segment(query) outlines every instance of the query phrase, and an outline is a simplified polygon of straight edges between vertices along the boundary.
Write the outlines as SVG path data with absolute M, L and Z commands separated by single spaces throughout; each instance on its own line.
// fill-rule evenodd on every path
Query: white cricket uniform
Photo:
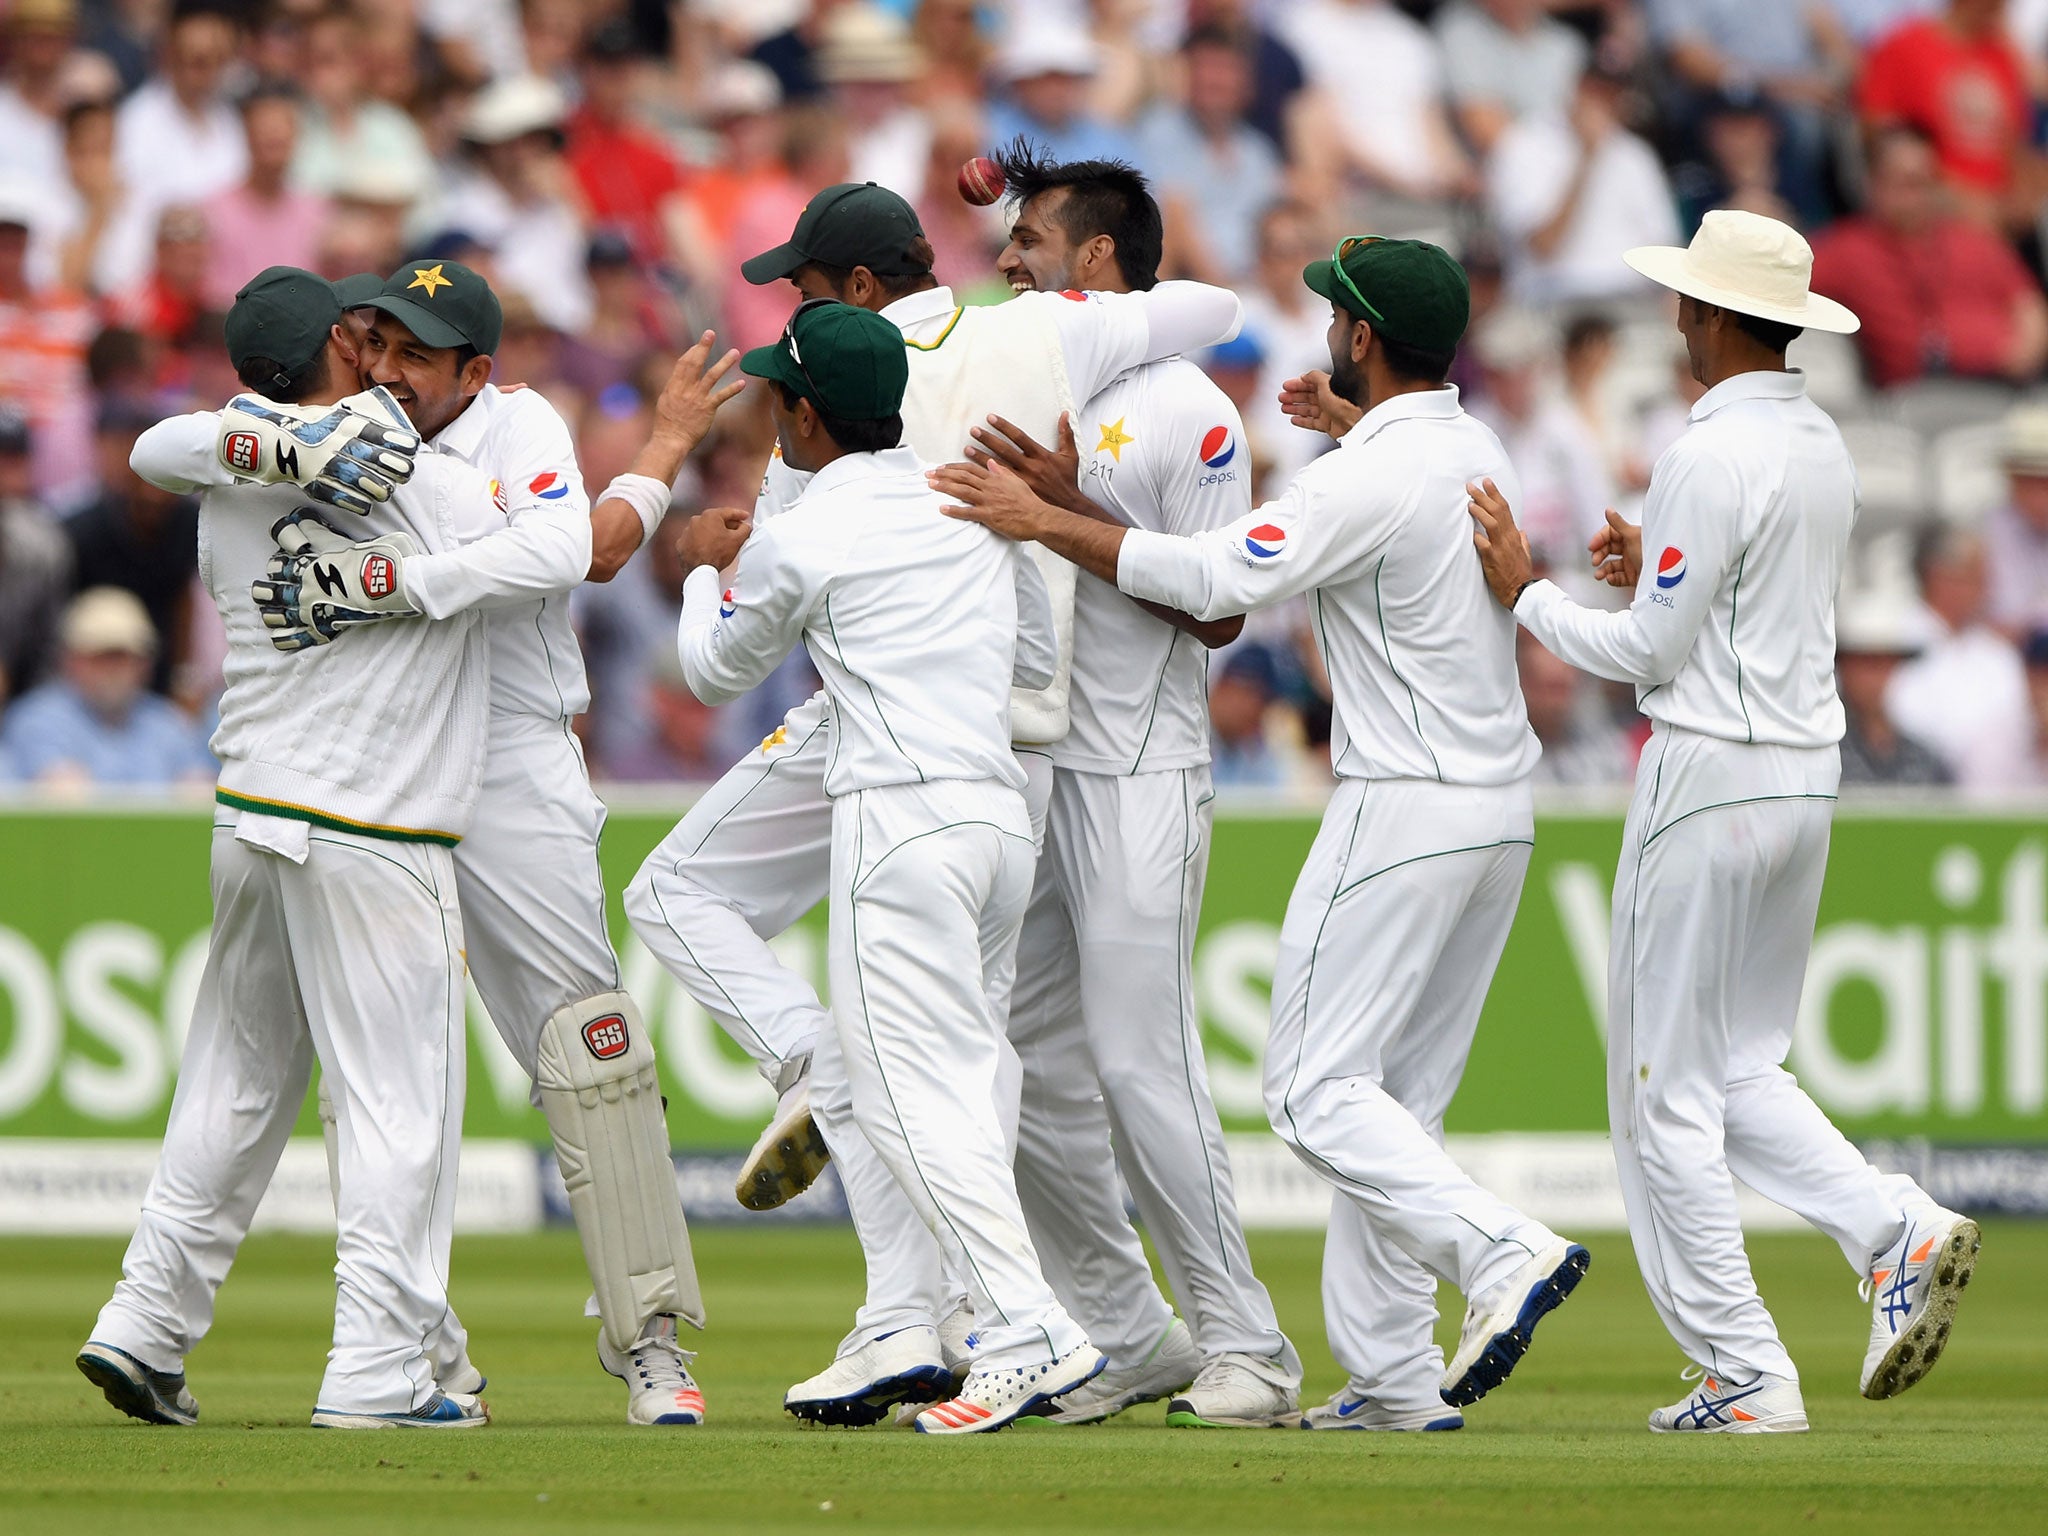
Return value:
M 1462 1072 L 1488 984 L 1512 922 L 1534 834 L 1529 774 L 1539 754 L 1517 684 L 1513 621 L 1489 596 L 1472 548 L 1465 483 L 1483 476 L 1514 483 L 1497 437 L 1461 409 L 1455 387 L 1403 394 L 1370 409 L 1332 451 L 1303 468 L 1280 497 L 1225 528 L 1188 539 L 1142 530 L 1125 535 L 1117 578 L 1124 591 L 1209 619 L 1306 594 L 1334 697 L 1332 759 L 1339 783 L 1282 922 L 1264 1092 L 1273 1129 L 1336 1190 L 1324 1267 L 1326 1320 L 1333 1353 L 1359 1391 L 1397 1410 L 1440 1408 L 1441 1355 L 1433 1341 L 1435 1275 L 1471 1297 L 1500 1282 L 1552 1239 L 1550 1232 L 1472 1183 L 1441 1148 L 1442 1119 Z
M 590 704 L 581 652 L 570 622 L 568 595 L 588 574 L 591 536 L 589 504 L 566 423 L 537 391 L 485 388 L 432 441 L 433 449 L 473 465 L 496 480 L 510 527 L 485 546 L 453 555 L 417 577 L 422 593 L 452 605 L 483 600 L 489 609 L 492 689 L 488 748 L 474 828 L 455 853 L 472 977 L 497 1029 L 526 1072 L 534 1074 L 539 1031 L 556 1009 L 619 987 L 617 962 L 608 937 L 598 846 L 607 811 L 592 789 L 571 721 Z
M 211 1325 L 213 1301 L 303 1103 L 314 1055 L 335 1092 L 339 1158 L 336 1329 L 318 1406 L 360 1413 L 405 1413 L 431 1401 L 437 1384 L 424 1340 L 443 1326 L 465 1070 L 462 939 L 451 850 L 470 823 L 484 748 L 489 659 L 481 621 L 373 625 L 347 642 L 292 656 L 276 651 L 249 593 L 276 550 L 270 527 L 304 499 L 297 487 L 207 487 L 201 505 L 199 565 L 227 631 L 226 687 L 213 747 L 222 764 L 212 853 L 213 929 L 163 1147 L 120 1283 L 93 1332 L 157 1369 L 175 1371 Z M 501 523 L 485 479 L 457 463 L 427 458 L 393 500 L 350 522 L 367 536 L 403 530 L 427 551 L 446 550 Z M 143 477 L 176 490 L 208 486 L 219 418 L 205 413 L 164 422 L 139 439 L 132 462 Z
M 1073 1198 L 1073 1188 L 1116 1189 L 1094 1130 L 1104 1114 L 1089 1101 L 1098 1083 L 1119 1164 L 1205 1357 L 1236 1351 L 1300 1366 L 1248 1258 L 1219 1118 L 1210 1095 L 1190 967 L 1209 847 L 1211 800 L 1206 648 L 1195 637 L 1156 617 L 1111 585 L 1083 572 L 1077 585 L 1069 734 L 1051 749 L 1055 772 L 1048 830 L 1020 949 L 1010 1033 L 1024 1067 L 1018 1165 L 1019 1190 L 1042 1184 L 1042 1199 L 1025 1201 L 1048 1264 L 1105 1270 L 1123 1299 L 1116 1314 L 1149 1322 L 1154 1344 L 1169 1318 L 1128 1220 Z M 1194 364 L 1176 358 L 1144 365 L 1114 379 L 1075 419 L 1083 490 L 1122 524 L 1185 537 L 1229 524 L 1251 510 L 1251 475 L 1242 422 L 1226 395 Z
M 1825 869 L 1844 715 L 1835 687 L 1834 603 L 1858 501 L 1854 470 L 1834 422 L 1808 399 L 1800 373 L 1752 372 L 1721 382 L 1692 406 L 1687 431 L 1657 462 L 1643 514 L 1644 565 L 1631 607 L 1618 613 L 1579 608 L 1547 580 L 1524 591 L 1515 616 L 1558 657 L 1602 677 L 1634 683 L 1654 731 L 1639 765 L 1613 897 L 1608 1046 L 1611 1136 L 1642 1276 L 1661 1317 L 1689 1359 L 1738 1382 L 1763 1372 L 1797 1379 L 1746 1263 L 1730 1172 L 1833 1236 L 1860 1275 L 1927 1197 L 1909 1180 L 1878 1174 L 1784 1070 Z
M 761 681 L 801 638 L 812 652 L 828 693 L 825 788 L 833 803 L 830 954 L 835 1024 L 858 1125 L 951 1262 L 971 1277 L 982 1325 L 976 1359 L 1001 1367 L 1054 1359 L 1086 1341 L 1041 1274 L 1017 1199 L 999 1100 L 1008 981 L 1031 881 L 1033 837 L 1022 795 L 1026 779 L 1010 748 L 1009 687 L 1049 684 L 1059 659 L 1052 608 L 1034 561 L 986 530 L 945 517 L 913 449 L 845 455 L 817 471 L 799 504 L 770 522 L 743 548 L 731 586 L 721 598 L 715 572 L 699 568 L 686 580 L 678 646 L 686 679 L 706 703 L 726 702 Z
M 766 942 L 827 897 L 833 817 L 824 786 L 828 735 L 822 694 L 791 712 L 775 733 L 713 786 L 647 860 L 626 893 L 626 913 L 645 944 L 781 1089 L 818 1047 L 810 1089 L 814 1117 L 831 1148 L 868 1264 L 869 1294 L 844 1349 L 945 1312 L 950 1291 L 923 1225 L 854 1127 L 847 1082 L 814 988 L 778 963 Z M 1144 294 L 1024 295 L 996 307 L 961 307 L 943 286 L 907 296 L 881 311 L 903 330 L 910 354 L 904 414 L 906 443 L 932 463 L 956 459 L 968 444 L 967 428 L 997 413 L 1044 442 L 1056 441 L 1058 415 L 1139 363 L 1198 348 L 1233 333 L 1242 312 L 1233 294 L 1195 284 L 1170 283 Z M 1157 1342 L 1149 1318 L 1119 1324 L 1112 1296 L 1076 1294 L 1055 1274 L 1063 1298 L 1102 1348 Z M 1013 741 L 1065 731 L 1063 704 L 1013 692 Z M 1026 744 L 1016 754 L 1032 781 L 1027 797 L 1040 827 L 1052 777 L 1050 757 Z M 802 479 L 776 460 L 757 508 L 757 520 L 801 495 Z M 1015 1076 L 1013 1052 L 1002 1069 Z

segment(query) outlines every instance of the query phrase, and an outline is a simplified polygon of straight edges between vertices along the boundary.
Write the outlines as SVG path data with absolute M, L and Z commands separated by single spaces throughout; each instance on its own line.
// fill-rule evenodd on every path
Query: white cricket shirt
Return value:
M 1082 491 L 1124 525 L 1183 537 L 1226 526 L 1252 509 L 1250 456 L 1238 410 L 1200 368 L 1180 358 L 1129 369 L 1092 398 L 1074 420 Z M 1115 587 L 1083 571 L 1077 581 L 1069 733 L 1050 750 L 1055 767 L 1096 773 L 1131 774 L 1196 766 L 1211 758 L 1207 693 L 1208 650 L 1197 638 L 1149 613 Z
M 1595 675 L 1636 684 L 1639 708 L 1656 723 L 1734 742 L 1806 748 L 1833 747 L 1844 733 L 1844 713 L 1835 686 L 1834 604 L 1859 499 L 1853 466 L 1834 422 L 1807 397 L 1803 374 L 1765 371 L 1740 374 L 1708 390 L 1691 409 L 1688 428 L 1655 465 L 1642 518 L 1643 566 L 1632 605 L 1619 613 L 1580 607 L 1550 581 L 1536 581 L 1522 594 L 1515 615 L 1556 656 Z
M 210 745 L 221 762 L 217 798 L 240 810 L 375 836 L 453 844 L 468 827 L 482 777 L 490 662 L 483 621 L 466 613 L 446 621 L 399 621 L 365 625 L 338 643 L 289 654 L 275 650 L 249 590 L 278 551 L 271 527 L 306 500 L 301 487 L 219 484 L 217 413 L 205 412 L 162 421 L 139 437 L 130 461 L 142 478 L 170 489 L 200 489 L 199 572 L 220 613 L 227 643 L 219 722 Z M 446 550 L 502 525 L 485 476 L 452 458 L 423 453 L 409 482 L 363 517 L 324 511 L 327 521 L 360 539 L 403 531 L 425 551 Z M 377 414 L 377 402 L 365 394 L 346 403 L 365 414 Z
M 432 439 L 432 448 L 474 466 L 496 481 L 507 528 L 494 538 L 433 560 L 409 562 L 405 579 L 427 613 L 436 616 L 482 602 L 487 608 L 491 650 L 491 703 L 493 711 L 566 719 L 587 709 L 590 700 L 581 651 L 572 627 L 568 593 L 588 576 L 591 545 L 590 508 L 567 424 L 536 390 L 504 391 L 488 383 L 457 418 Z
M 722 591 L 715 571 L 697 567 L 685 581 L 678 644 L 685 679 L 704 703 L 726 703 L 759 684 L 800 640 L 807 645 L 831 703 L 825 791 L 834 797 L 881 786 L 948 779 L 995 780 L 1021 791 L 1026 779 L 1011 750 L 1010 691 L 1013 683 L 1040 688 L 1050 679 L 1057 655 L 1050 604 L 1035 565 L 1018 545 L 941 512 L 947 500 L 926 484 L 924 462 L 908 447 L 845 456 L 816 471 L 801 498 L 755 529 L 743 547 L 731 583 Z
M 1312 625 L 1333 689 L 1332 761 L 1339 777 L 1421 779 L 1461 785 L 1499 785 L 1525 778 L 1541 753 L 1526 716 L 1514 658 L 1514 621 L 1490 595 L 1474 552 L 1466 483 L 1489 476 L 1505 489 L 1516 485 L 1506 456 L 1493 432 L 1462 409 L 1455 386 L 1400 395 L 1368 411 L 1331 451 L 1299 471 L 1282 496 L 1223 528 L 1188 538 L 1143 530 L 1125 535 L 1117 583 L 1125 591 L 1207 619 L 1248 611 L 1307 592 Z

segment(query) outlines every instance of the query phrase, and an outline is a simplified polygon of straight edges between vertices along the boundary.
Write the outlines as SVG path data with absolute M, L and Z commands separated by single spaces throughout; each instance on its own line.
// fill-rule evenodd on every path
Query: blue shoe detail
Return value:
M 809 1400 L 786 1404 L 786 1411 L 804 1421 L 842 1427 L 862 1427 L 882 1421 L 895 1405 L 906 1402 L 929 1403 L 943 1400 L 955 1390 L 953 1374 L 942 1364 L 932 1364 L 871 1383 L 863 1393 L 845 1398 Z
M 1457 1384 L 1439 1393 L 1447 1404 L 1457 1407 L 1469 1406 L 1506 1381 L 1529 1347 L 1537 1324 L 1571 1294 L 1590 1267 L 1590 1252 L 1580 1244 L 1568 1245 L 1564 1259 L 1552 1273 L 1530 1290 L 1512 1326 L 1495 1335 Z
M 128 1416 L 149 1424 L 189 1426 L 197 1422 L 198 1409 L 187 1394 L 184 1374 L 156 1371 L 123 1349 L 91 1339 L 74 1361 L 81 1373 L 102 1392 L 109 1404 Z

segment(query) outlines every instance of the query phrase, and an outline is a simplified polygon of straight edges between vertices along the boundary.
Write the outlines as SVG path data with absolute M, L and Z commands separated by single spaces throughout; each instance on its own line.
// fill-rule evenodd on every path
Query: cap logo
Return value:
M 453 280 L 443 276 L 443 264 L 438 263 L 431 267 L 414 269 L 414 280 L 407 285 L 407 291 L 414 289 L 424 289 L 427 297 L 432 299 L 440 286 L 453 286 Z

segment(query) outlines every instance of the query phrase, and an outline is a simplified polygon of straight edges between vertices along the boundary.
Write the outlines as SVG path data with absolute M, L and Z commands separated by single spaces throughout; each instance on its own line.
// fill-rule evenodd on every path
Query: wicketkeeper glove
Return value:
M 350 514 L 367 514 L 375 503 L 384 502 L 411 477 L 423 440 L 415 433 L 342 405 L 313 407 L 279 404 L 245 393 L 232 399 L 222 412 L 218 454 L 221 462 L 234 476 L 261 484 L 291 484 L 303 488 L 309 496 Z
M 347 628 L 418 614 L 420 610 L 404 590 L 404 562 L 421 551 L 405 533 L 393 533 L 353 542 L 306 507 L 284 518 L 271 529 L 281 548 L 270 560 L 265 576 L 251 583 L 251 594 L 278 650 L 292 652 L 330 643 Z

